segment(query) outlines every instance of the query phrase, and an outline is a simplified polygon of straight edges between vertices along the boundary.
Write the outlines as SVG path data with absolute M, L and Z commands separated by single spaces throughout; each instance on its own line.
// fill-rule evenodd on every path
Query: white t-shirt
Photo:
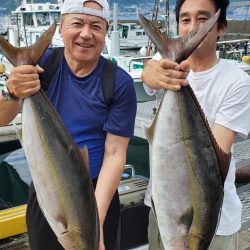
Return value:
M 209 70 L 197 73 L 190 71 L 188 78 L 190 84 L 208 120 L 210 127 L 212 127 L 216 123 L 240 134 L 242 138 L 247 138 L 250 128 L 250 76 L 246 73 L 232 64 L 224 60 L 220 59 L 218 63 Z M 241 217 L 242 205 L 236 192 L 235 181 L 235 162 L 232 156 L 232 158 L 228 174 L 224 186 L 224 196 L 221 215 L 216 235 L 231 235 L 237 232 L 241 226 Z M 150 206 L 151 201 L 151 183 L 150 181 L 145 198 L 145 204 Z M 152 90 L 145 85 L 145 89 L 147 93 L 152 95 L 159 91 Z

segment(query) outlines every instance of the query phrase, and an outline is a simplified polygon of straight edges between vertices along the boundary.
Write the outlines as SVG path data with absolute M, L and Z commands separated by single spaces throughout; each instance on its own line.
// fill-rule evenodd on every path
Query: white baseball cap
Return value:
M 110 14 L 108 1 L 106 0 L 65 0 L 62 7 L 61 12 L 62 16 L 64 14 L 74 13 L 81 14 L 86 14 L 100 17 L 104 19 L 108 22 L 109 22 L 109 18 Z M 87 2 L 91 2 L 89 1 L 98 3 L 104 9 L 100 10 L 97 10 L 92 8 L 86 7 L 84 7 L 84 3 Z

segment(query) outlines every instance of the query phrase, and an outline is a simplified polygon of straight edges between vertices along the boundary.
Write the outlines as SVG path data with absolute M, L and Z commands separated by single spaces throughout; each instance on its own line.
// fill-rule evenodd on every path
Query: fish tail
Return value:
M 27 48 L 17 48 L 11 45 L 11 44 L 1 37 L 0 38 L 0 51 L 10 62 L 13 66 L 26 65 L 37 65 L 38 62 L 41 57 L 50 44 L 55 32 L 56 28 L 56 23 L 54 20 L 54 22 L 49 29 L 45 32 L 43 34 L 37 41 L 34 45 L 32 45 Z

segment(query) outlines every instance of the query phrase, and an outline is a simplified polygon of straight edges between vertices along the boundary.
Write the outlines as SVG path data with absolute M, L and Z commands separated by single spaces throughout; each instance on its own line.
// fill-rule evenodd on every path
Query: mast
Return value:
M 25 0 L 23 0 L 21 4 L 21 5 L 25 7 L 27 5 L 27 1 Z
M 113 31 L 111 33 L 111 42 L 110 55 L 113 56 L 119 56 L 120 54 L 120 40 L 118 28 L 118 3 L 114 3 L 113 16 L 114 14 L 113 23 Z
M 169 35 L 169 0 L 164 0 L 165 2 L 165 34 L 168 35 Z
M 152 18 L 151 20 L 155 25 L 157 22 L 159 7 L 159 4 L 160 0 L 155 0 L 154 5 L 154 6 L 152 14 Z M 150 56 L 151 52 L 152 41 L 148 38 L 147 50 L 146 55 L 146 56 Z

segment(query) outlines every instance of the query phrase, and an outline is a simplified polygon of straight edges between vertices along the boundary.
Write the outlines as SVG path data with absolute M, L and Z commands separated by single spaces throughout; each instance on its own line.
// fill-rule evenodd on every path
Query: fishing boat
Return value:
M 120 49 L 122 50 L 139 49 L 148 45 L 148 37 L 145 32 L 145 31 L 141 26 L 136 23 L 132 22 L 134 23 L 120 23 L 118 24 L 118 28 L 120 44 Z M 109 29 L 109 33 L 108 31 L 109 38 L 114 28 L 114 27 L 113 23 L 111 23 Z
M 10 17 L 10 24 L 8 27 L 8 41 L 14 46 L 23 47 L 27 47 L 36 42 L 37 40 L 44 32 L 55 20 L 59 25 L 60 17 L 60 13 L 62 2 L 54 3 L 46 2 L 48 3 L 27 3 L 26 0 L 23 0 L 20 6 L 18 6 L 16 10 L 12 11 Z M 51 45 L 52 46 L 63 46 L 62 40 L 60 36 L 58 26 Z
M 10 20 L 10 24 L 8 28 L 8 39 L 13 45 L 22 47 L 26 47 L 34 43 L 37 39 L 46 29 L 46 28 L 52 24 L 55 19 L 59 25 L 60 17 L 60 13 L 62 2 L 54 3 L 47 2 L 47 3 L 28 3 L 24 0 L 20 6 L 15 10 L 11 12 Z M 119 23 L 118 29 L 120 37 L 120 50 L 127 49 L 139 49 L 142 47 L 147 45 L 148 41 L 148 37 L 145 32 L 140 26 L 135 23 Z M 51 46 L 63 46 L 63 43 L 57 28 L 57 30 L 53 39 Z M 106 39 L 110 39 L 110 37 L 114 27 L 113 23 L 111 23 L 109 28 L 108 35 Z
M 6 21 L 6 16 L 1 14 L 0 12 L 0 35 L 2 36 L 6 36 L 7 34 L 7 26 L 5 25 L 7 20 Z M 1 12 L 1 8 L 0 6 L 0 10 Z

